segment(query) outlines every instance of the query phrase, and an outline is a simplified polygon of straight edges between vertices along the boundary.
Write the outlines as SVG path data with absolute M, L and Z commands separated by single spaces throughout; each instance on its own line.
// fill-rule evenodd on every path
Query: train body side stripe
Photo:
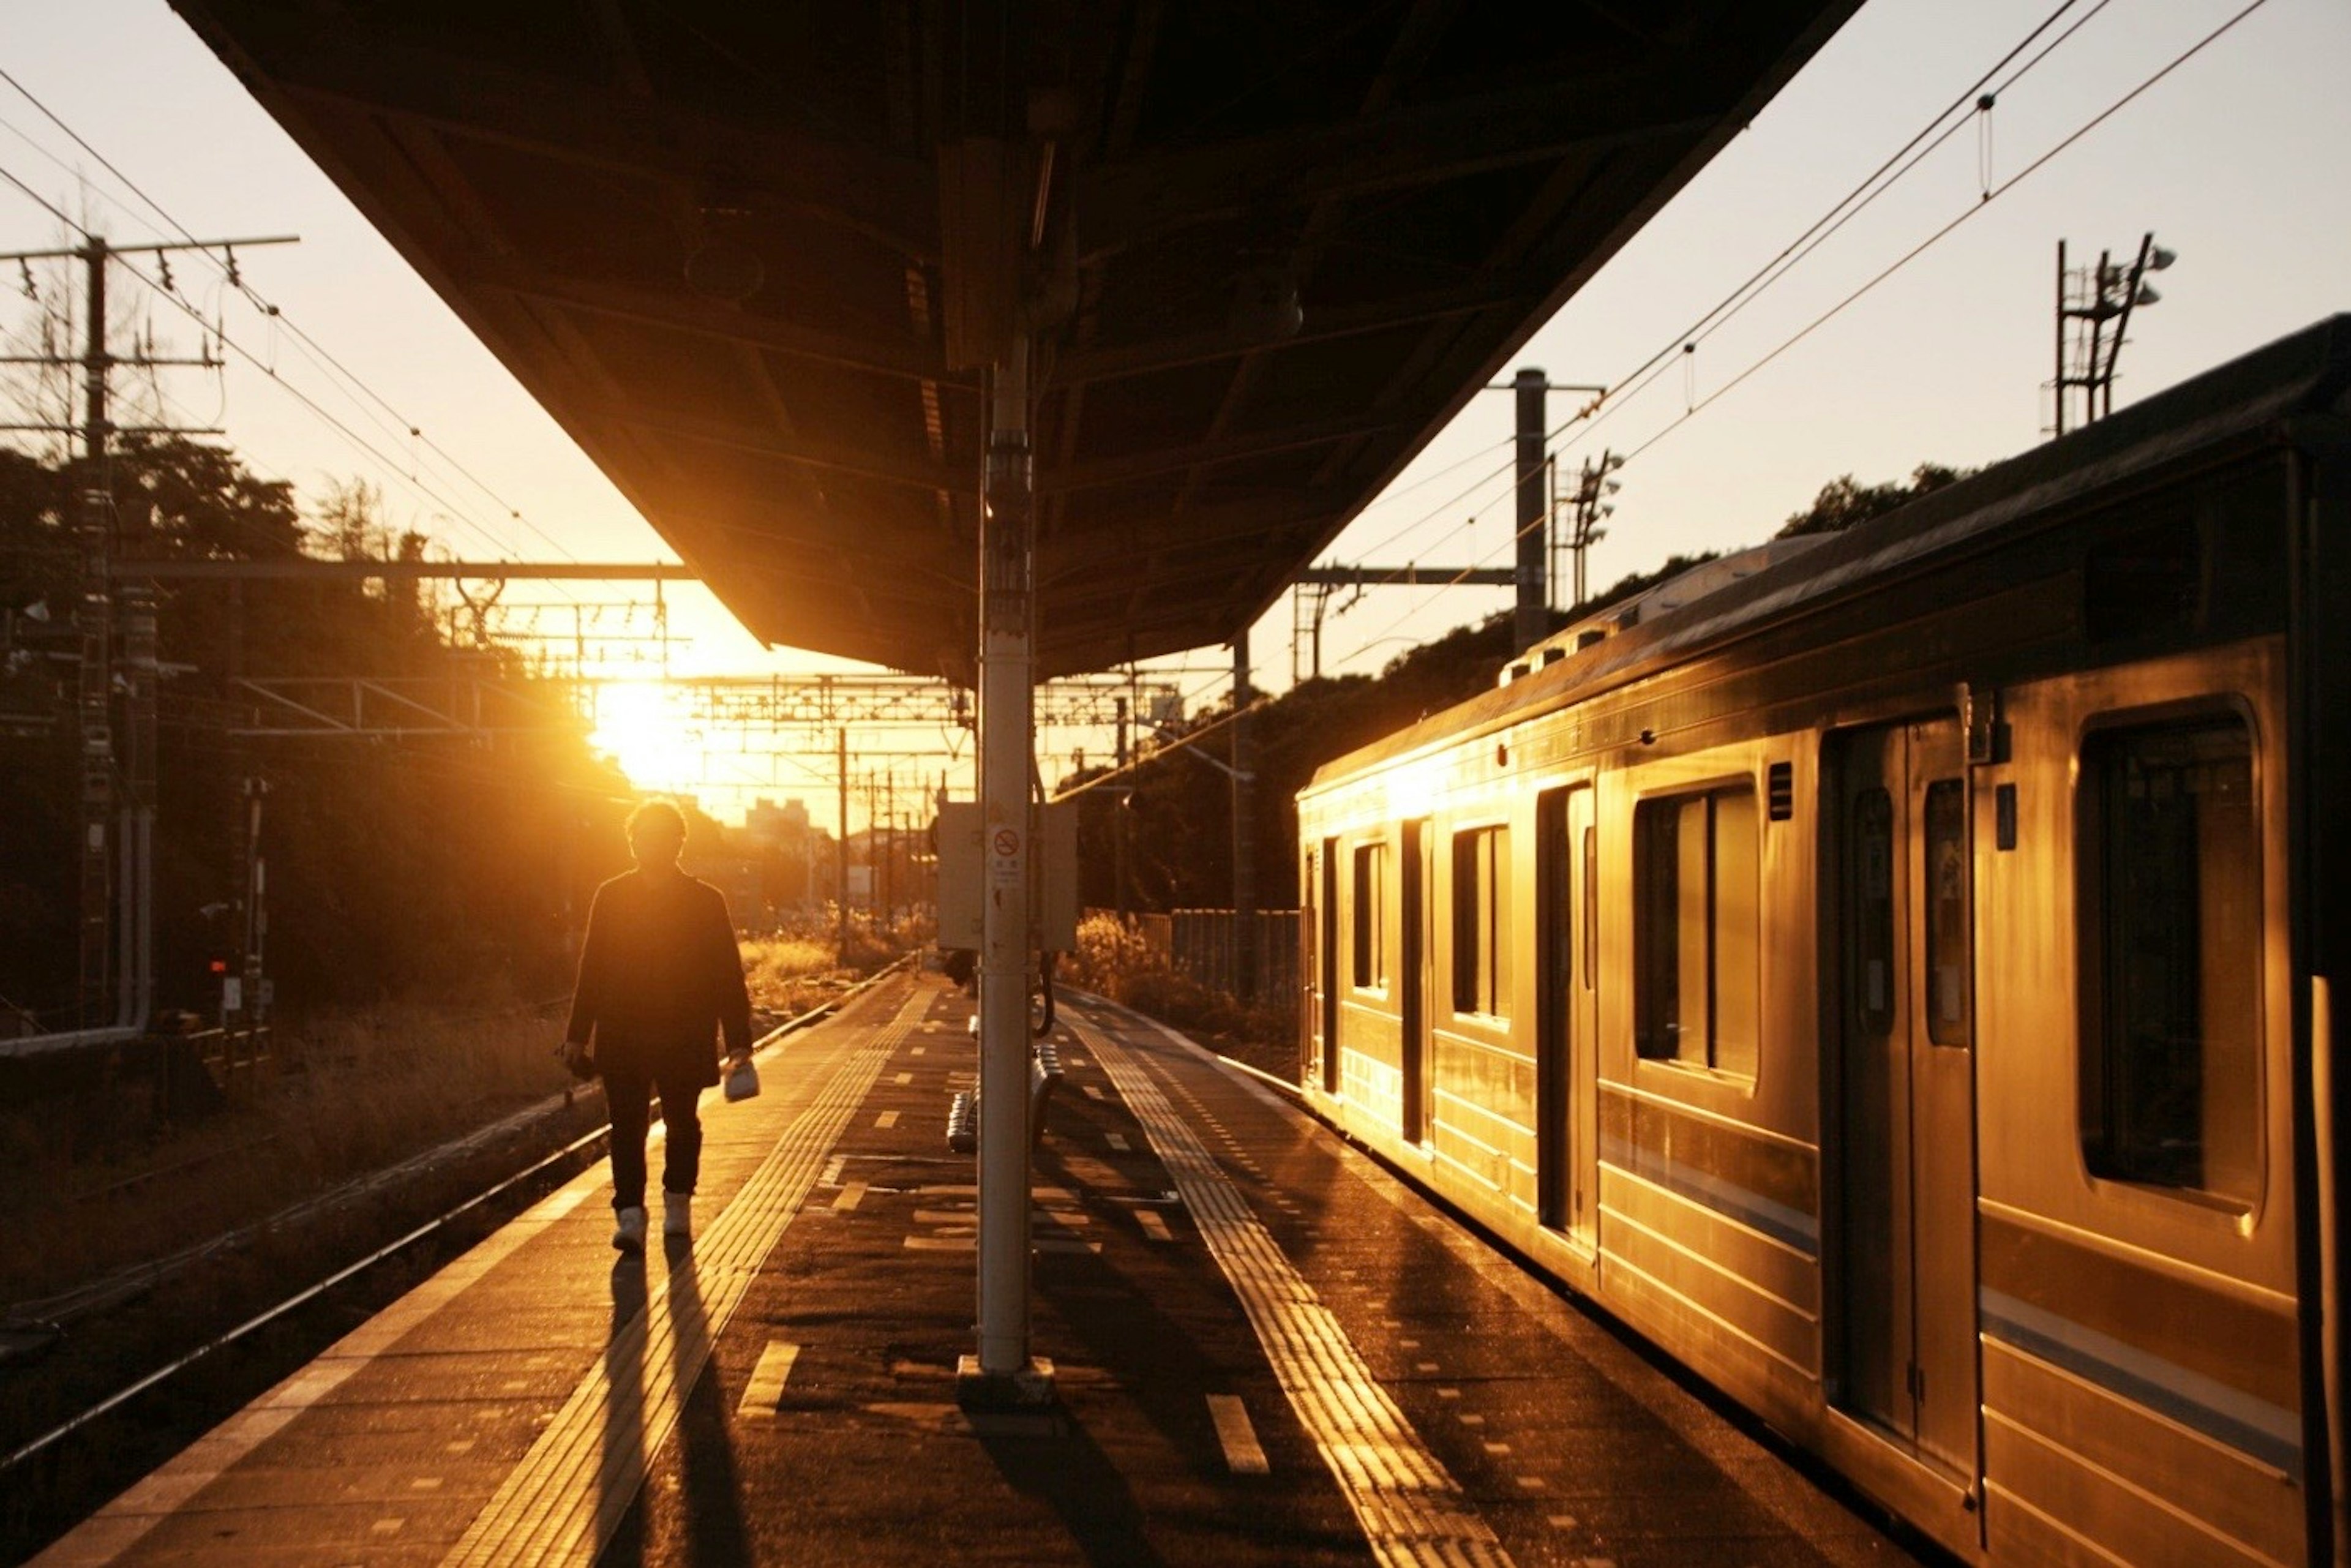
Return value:
M 1814 1161 L 1810 1154 L 1627 1093 L 1620 1086 L 1601 1083 L 1601 1159 L 1815 1259 L 1820 1249 Z
M 1603 1137 L 1601 1151 L 1603 1163 L 1669 1191 L 1813 1259 L 1818 1257 L 1817 1225 L 1813 1216 L 1794 1212 L 1701 1170 L 1614 1138 Z
M 2073 1323 L 2155 1364 L 2173 1367 L 2206 1385 L 2249 1397 L 2258 1406 L 2299 1413 L 2301 1396 L 2296 1336 L 2291 1298 L 2278 1298 L 2275 1307 L 2020 1222 L 1987 1204 L 1980 1218 L 1981 1287 L 2044 1316 L 2016 1320 Z
M 1986 1287 L 1980 1291 L 1983 1330 L 1988 1336 L 2039 1358 L 2282 1471 L 2298 1484 L 2303 1479 L 2304 1459 L 2299 1413 L 2273 1405 L 2057 1314 Z

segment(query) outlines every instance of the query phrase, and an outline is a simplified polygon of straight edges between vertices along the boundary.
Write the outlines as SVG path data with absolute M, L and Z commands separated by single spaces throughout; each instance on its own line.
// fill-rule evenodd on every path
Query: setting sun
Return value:
M 602 685 L 595 695 L 590 744 L 611 757 L 638 789 L 672 791 L 689 788 L 700 780 L 701 762 L 699 737 L 691 732 L 689 719 L 674 689 L 657 682 L 629 682 Z

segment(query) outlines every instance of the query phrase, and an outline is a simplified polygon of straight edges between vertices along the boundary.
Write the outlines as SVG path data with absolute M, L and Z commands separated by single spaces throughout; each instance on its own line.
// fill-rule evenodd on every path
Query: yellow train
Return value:
M 2351 316 L 2333 319 L 1850 533 L 1721 565 L 1533 649 L 1498 689 L 1325 767 L 1299 799 L 1303 941 L 1301 1082 L 1314 1111 L 1493 1230 L 1534 1266 L 1599 1302 L 1962 1558 L 1999 1564 L 2343 1563 L 2341 1281 L 2330 978 L 2342 972 L 2351 862 Z

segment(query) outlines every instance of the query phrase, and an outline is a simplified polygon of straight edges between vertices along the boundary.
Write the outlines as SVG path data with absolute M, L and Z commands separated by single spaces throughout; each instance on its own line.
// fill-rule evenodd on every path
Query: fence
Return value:
M 1237 938 L 1254 940 L 1256 955 L 1256 1001 L 1273 1004 L 1296 996 L 1299 983 L 1298 914 L 1294 909 L 1256 912 L 1246 932 L 1239 926 L 1234 911 L 1197 909 L 1138 916 L 1137 925 L 1150 951 L 1165 958 L 1174 969 L 1202 985 L 1229 996 L 1238 996 Z

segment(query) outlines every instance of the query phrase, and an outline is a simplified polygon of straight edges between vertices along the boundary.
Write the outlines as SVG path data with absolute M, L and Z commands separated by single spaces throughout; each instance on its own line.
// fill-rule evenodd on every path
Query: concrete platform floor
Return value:
M 1635 1354 L 1276 1095 L 1148 1023 L 1106 1007 L 1065 1007 L 1065 1071 L 1034 1166 L 1034 1349 L 1057 1369 L 1050 1412 L 968 1416 L 955 1404 L 955 1364 L 973 1344 L 975 1169 L 943 1141 L 948 1097 L 976 1073 L 964 996 L 928 977 L 889 981 L 762 1059 L 766 1093 L 736 1105 L 707 1095 L 699 1235 L 631 1260 L 611 1250 L 608 1172 L 588 1171 L 157 1471 L 35 1561 L 56 1564 L 956 1563 L 1877 1563 L 1909 1561 L 1903 1552 Z

